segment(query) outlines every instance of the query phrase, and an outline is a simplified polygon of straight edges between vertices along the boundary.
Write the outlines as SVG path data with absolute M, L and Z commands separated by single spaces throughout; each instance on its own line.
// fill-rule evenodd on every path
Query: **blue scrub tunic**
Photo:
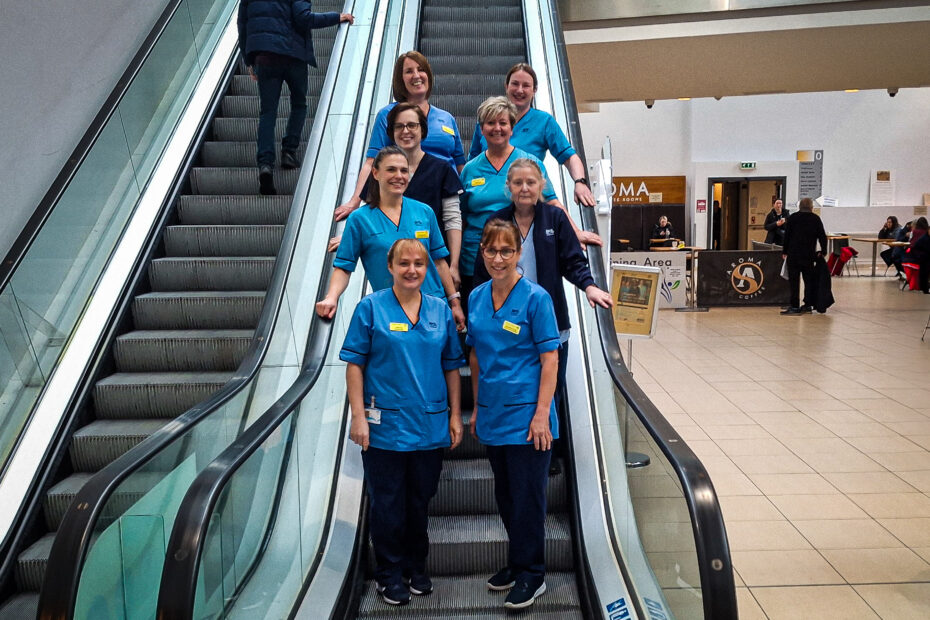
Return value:
M 466 344 L 474 347 L 480 370 L 477 400 L 478 422 L 476 431 L 480 441 L 487 445 L 526 445 L 531 420 L 536 410 L 541 374 L 540 354 L 559 349 L 559 334 L 551 298 L 543 288 L 525 278 L 520 278 L 499 310 L 494 310 L 490 280 L 475 288 L 469 296 L 469 311 Z M 553 438 L 558 438 L 559 430 L 554 400 L 550 404 L 549 420 Z
M 374 406 L 381 411 L 381 424 L 369 424 L 370 445 L 376 448 L 397 451 L 430 450 L 449 446 L 448 398 L 444 372 L 462 367 L 465 363 L 451 311 L 443 300 L 423 294 L 417 323 L 411 323 L 391 288 L 370 294 L 360 301 L 354 312 L 339 356 L 341 360 L 362 366 L 364 378 L 364 403 L 367 408 L 374 401 Z
M 454 167 L 463 165 L 465 161 L 463 147 L 455 119 L 450 113 L 430 104 L 427 120 L 428 129 L 426 138 L 422 140 L 421 147 L 424 151 L 448 162 Z M 387 116 L 391 109 L 396 106 L 398 102 L 392 102 L 380 110 L 375 120 L 366 156 L 373 159 L 383 147 L 391 144 L 387 135 Z
M 392 287 L 393 279 L 387 267 L 387 254 L 394 241 L 403 238 L 417 238 L 427 247 L 430 262 L 421 292 L 445 299 L 445 292 L 436 269 L 434 261 L 446 258 L 449 254 L 434 214 L 430 207 L 418 201 L 403 196 L 399 224 L 395 225 L 379 208 L 366 205 L 354 210 L 347 218 L 341 241 L 334 260 L 334 266 L 352 273 L 360 257 L 373 290 L 378 290 Z
M 462 184 L 465 191 L 460 197 L 460 205 L 463 222 L 463 234 L 460 261 L 460 273 L 467 276 L 472 276 L 484 225 L 491 214 L 507 206 L 511 201 L 510 195 L 506 187 L 506 178 L 510 165 L 518 158 L 528 158 L 537 162 L 542 170 L 546 187 L 543 192 L 543 201 L 556 200 L 556 195 L 542 165 L 537 158 L 516 146 L 500 170 L 493 167 L 484 152 L 466 164 L 461 173 Z
M 511 144 L 537 157 L 540 161 L 544 160 L 547 150 L 561 165 L 577 152 L 571 145 L 558 123 L 551 114 L 531 107 L 527 112 L 513 127 L 513 134 L 510 140 Z M 469 160 L 475 158 L 488 147 L 480 129 L 480 124 L 476 123 L 469 154 Z

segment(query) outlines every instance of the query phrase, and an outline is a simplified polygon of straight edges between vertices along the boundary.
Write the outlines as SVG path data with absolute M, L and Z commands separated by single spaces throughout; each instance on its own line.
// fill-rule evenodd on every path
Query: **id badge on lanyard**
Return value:
M 375 407 L 375 398 L 376 397 L 372 396 L 370 406 L 365 409 L 366 414 L 366 418 L 369 424 L 381 424 L 381 411 Z

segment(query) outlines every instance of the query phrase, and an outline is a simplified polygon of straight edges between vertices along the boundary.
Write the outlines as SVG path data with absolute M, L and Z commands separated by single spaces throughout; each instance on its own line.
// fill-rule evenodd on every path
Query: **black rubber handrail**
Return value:
M 179 416 L 98 472 L 78 491 L 60 526 L 51 550 L 39 604 L 39 619 L 67 619 L 73 617 L 82 568 L 92 542 L 96 525 L 103 509 L 120 484 L 175 442 L 181 439 L 194 426 L 214 413 L 235 396 L 248 388 L 260 368 L 270 343 L 270 337 L 278 316 L 305 209 L 292 206 L 273 273 L 253 337 L 242 361 L 229 381 L 210 397 Z M 208 134 L 209 123 L 205 121 L 192 144 L 165 204 L 172 204 L 184 185 L 187 172 L 196 159 L 199 146 Z M 204 119 L 212 119 L 221 104 L 222 97 L 239 61 L 238 49 L 229 59 L 225 75 L 213 96 L 213 102 Z M 301 178 L 312 160 L 319 156 L 318 146 L 322 141 L 322 132 L 314 128 L 305 158 Z M 333 74 L 328 71 L 320 106 L 330 106 L 333 87 Z M 331 57 L 336 57 L 345 44 L 346 28 L 339 28 Z M 295 202 L 307 199 L 295 192 Z M 157 243 L 157 237 L 152 237 L 150 252 Z
M 598 306 L 595 310 L 602 349 L 612 380 L 634 412 L 673 467 L 679 479 L 690 514 L 697 553 L 705 618 L 715 620 L 734 620 L 738 618 L 735 584 L 724 520 L 717 497 L 709 475 L 702 463 L 634 380 L 623 361 L 610 310 Z M 555 49 L 561 76 L 570 140 L 580 157 L 584 160 L 583 140 L 578 125 L 578 116 L 564 38 L 560 24 L 557 3 L 552 2 L 553 31 L 555 35 Z M 610 290 L 600 252 L 592 250 L 589 254 L 589 265 L 595 280 L 603 290 Z M 582 228 L 597 231 L 597 224 L 593 209 L 581 207 Z
M 146 60 L 150 55 L 164 30 L 180 6 L 183 0 L 169 0 L 166 7 L 159 16 L 154 25 L 78 143 L 8 251 L 0 266 L 0 292 L 5 288 L 28 251 L 45 223 L 98 139 L 105 126 L 116 110 Z

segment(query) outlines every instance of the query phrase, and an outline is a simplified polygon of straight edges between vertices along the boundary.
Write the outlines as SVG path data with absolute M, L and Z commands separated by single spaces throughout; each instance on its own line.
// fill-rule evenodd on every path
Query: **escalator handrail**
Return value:
M 169 0 L 166 7 L 159 16 L 138 50 L 104 102 L 54 180 L 6 254 L 0 266 L 0 292 L 5 289 L 46 222 L 93 147 L 107 123 L 116 111 L 143 65 L 153 51 L 162 34 L 176 12 L 184 0 Z
M 313 313 L 304 358 L 299 375 L 287 390 L 231 444 L 197 475 L 181 502 L 167 544 L 157 606 L 157 619 L 162 620 L 190 619 L 195 603 L 201 559 L 213 512 L 228 483 L 240 468 L 250 459 L 296 410 L 316 383 L 325 365 L 333 333 L 333 321 L 322 319 Z M 328 251 L 321 270 L 317 301 L 323 299 L 334 268 L 335 253 Z M 349 162 L 361 157 L 364 151 L 363 145 L 357 152 L 351 149 L 347 152 L 343 170 Z M 358 133 L 367 129 L 367 123 L 353 123 L 353 143 Z M 317 552 L 307 574 L 312 574 L 322 559 L 322 553 Z M 264 534 L 263 548 L 273 529 L 274 519 L 270 519 Z M 344 177 L 341 181 L 338 195 L 345 193 L 348 180 Z M 362 101 L 359 96 L 354 118 L 360 119 Z M 284 480 L 283 474 L 278 481 L 278 488 L 274 496 L 278 500 Z M 331 520 L 327 517 L 321 539 L 325 540 Z M 329 237 L 335 236 L 338 222 L 332 221 Z M 374 40 L 372 36 L 366 56 L 370 58 Z M 341 458 L 342 441 L 335 457 L 337 461 Z M 338 437 L 343 437 L 346 417 Z M 333 505 L 333 498 L 329 499 L 329 510 Z
M 736 592 L 725 525 L 717 496 L 706 468 L 635 381 L 624 364 L 613 323 L 612 311 L 598 306 L 595 310 L 602 350 L 611 378 L 633 411 L 672 465 L 679 479 L 690 514 L 698 558 L 705 618 L 720 620 L 737 618 Z M 584 151 L 566 47 L 559 17 L 557 3 L 551 3 L 556 56 L 559 67 L 568 124 L 567 128 L 570 140 L 580 157 L 584 160 Z M 588 263 L 595 280 L 604 291 L 610 289 L 600 251 L 590 251 Z M 592 208 L 581 208 L 582 226 L 585 230 L 597 230 L 596 218 Z
M 307 195 L 298 193 L 312 167 L 307 164 L 317 160 L 323 136 L 320 124 L 315 123 L 310 135 L 298 184 L 263 306 L 249 347 L 231 379 L 209 398 L 186 411 L 98 472 L 80 489 L 69 507 L 56 535 L 49 557 L 45 580 L 40 595 L 39 618 L 69 618 L 73 616 L 84 561 L 92 543 L 97 522 L 103 509 L 122 482 L 180 439 L 197 424 L 208 418 L 236 395 L 247 389 L 257 374 L 268 350 L 281 305 L 303 217 L 307 208 Z M 225 73 L 206 118 L 212 118 L 221 105 L 222 97 L 239 61 L 239 49 L 230 57 Z M 335 84 L 335 72 L 327 71 L 318 109 L 330 109 Z M 339 27 L 331 56 L 331 66 L 341 54 L 346 42 L 347 28 Z M 172 205 L 182 188 L 187 174 L 179 174 L 166 202 Z M 204 124 L 191 146 L 199 145 L 208 133 L 209 122 Z M 195 160 L 198 150 L 192 147 L 183 166 L 187 171 Z

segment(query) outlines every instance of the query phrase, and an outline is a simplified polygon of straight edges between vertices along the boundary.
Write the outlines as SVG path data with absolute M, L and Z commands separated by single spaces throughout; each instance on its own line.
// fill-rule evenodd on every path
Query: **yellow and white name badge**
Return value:
M 509 321 L 505 320 L 503 324 L 503 328 L 504 330 L 514 334 L 519 334 L 522 328 L 518 325 Z
M 484 177 L 480 177 L 471 180 L 471 186 L 474 187 L 484 185 L 486 181 Z
M 390 322 L 389 327 L 390 331 L 403 332 L 408 332 L 408 323 Z
M 418 239 L 428 239 L 429 237 L 429 230 L 418 230 L 416 231 L 415 232 L 415 238 Z
M 444 125 L 442 125 L 442 130 L 446 133 L 451 135 L 455 135 L 455 130 L 452 128 L 448 126 Z

